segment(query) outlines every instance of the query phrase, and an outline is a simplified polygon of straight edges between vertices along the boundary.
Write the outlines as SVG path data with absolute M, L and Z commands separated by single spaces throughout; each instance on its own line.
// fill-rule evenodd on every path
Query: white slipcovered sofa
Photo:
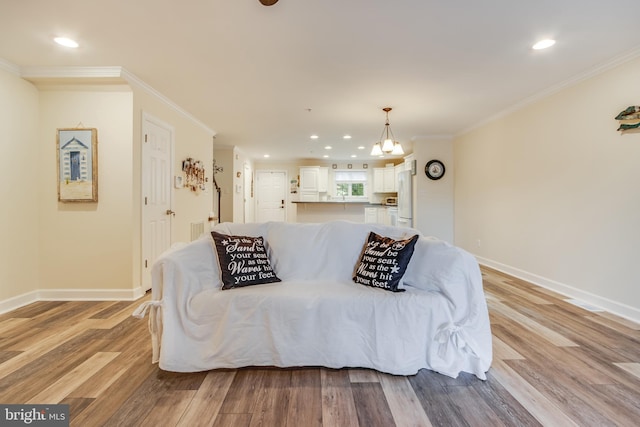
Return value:
M 476 260 L 465 251 L 437 239 L 420 236 L 401 283 L 404 292 L 392 292 L 355 283 L 352 278 L 369 232 L 397 239 L 419 234 L 418 230 L 341 221 L 319 224 L 307 224 L 274 222 L 247 224 L 222 223 L 213 230 L 228 235 L 263 236 L 273 270 L 281 282 L 222 290 L 216 252 L 211 235 L 207 234 L 192 243 L 175 245 L 158 259 L 152 270 L 152 300 L 141 305 L 134 315 L 143 318 L 149 307 L 154 362 L 163 370 L 185 372 L 252 366 L 294 367 L 299 366 L 321 366 L 330 368 L 361 367 L 398 375 L 411 375 L 424 368 L 455 378 L 464 370 L 483 380 L 492 360 L 491 331 L 480 271 Z

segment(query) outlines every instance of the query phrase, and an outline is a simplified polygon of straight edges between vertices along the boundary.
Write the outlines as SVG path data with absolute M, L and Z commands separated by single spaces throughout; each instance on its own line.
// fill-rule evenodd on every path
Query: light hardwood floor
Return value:
M 130 317 L 139 302 L 38 302 L 0 316 L 0 403 L 69 403 L 72 425 L 81 426 L 310 426 L 567 426 L 635 426 L 640 424 L 640 325 L 605 313 L 593 313 L 565 302 L 562 296 L 483 267 L 484 285 L 490 311 L 494 341 L 494 361 L 486 382 L 465 374 L 455 380 L 423 369 L 416 376 L 398 377 L 362 369 L 335 370 L 319 368 L 252 368 L 185 374 L 163 372 L 150 363 L 150 342 L 146 321 Z

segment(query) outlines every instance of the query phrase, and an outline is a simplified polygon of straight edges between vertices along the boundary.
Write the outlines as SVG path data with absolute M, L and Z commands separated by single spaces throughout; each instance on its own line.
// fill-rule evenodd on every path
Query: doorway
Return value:
M 171 208 L 172 195 L 171 182 L 173 171 L 174 128 L 146 114 L 143 114 L 142 134 L 142 169 L 141 173 L 142 185 L 142 286 L 145 291 L 151 289 L 151 267 L 156 260 L 171 244 L 171 220 L 174 214 Z
M 244 187 L 243 185 L 244 192 L 244 222 L 246 223 L 255 222 L 254 207 L 254 191 L 253 172 L 249 163 L 244 162 Z
M 286 184 L 287 174 L 283 171 L 268 171 L 256 171 L 256 190 L 257 222 L 276 221 L 286 221 L 286 208 L 287 192 Z

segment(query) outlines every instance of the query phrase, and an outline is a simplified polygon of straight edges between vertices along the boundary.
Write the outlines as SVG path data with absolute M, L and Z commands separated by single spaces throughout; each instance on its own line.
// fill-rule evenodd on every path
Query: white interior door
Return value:
M 146 115 L 143 119 L 142 178 L 142 281 L 143 289 L 147 290 L 151 288 L 151 267 L 160 254 L 169 248 L 171 244 L 171 219 L 174 215 L 171 206 L 171 189 L 173 141 L 173 128 Z
M 276 171 L 256 171 L 256 189 L 257 211 L 257 222 L 276 221 L 285 221 L 286 217 L 286 172 Z

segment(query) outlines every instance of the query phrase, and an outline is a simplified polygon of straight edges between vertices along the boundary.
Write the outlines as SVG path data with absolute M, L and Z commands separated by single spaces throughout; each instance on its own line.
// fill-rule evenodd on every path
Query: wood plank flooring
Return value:
M 455 380 L 424 369 L 414 376 L 399 377 L 362 369 L 291 368 L 251 368 L 184 374 L 165 372 L 150 363 L 151 353 L 147 322 L 130 316 L 140 302 L 40 302 L 0 315 L 0 403 L 69 403 L 72 426 L 290 426 L 540 426 L 637 426 L 640 419 L 640 325 L 607 313 L 595 313 L 565 302 L 561 295 L 484 267 L 484 286 L 490 311 L 494 343 L 494 361 L 486 382 L 465 373 Z

